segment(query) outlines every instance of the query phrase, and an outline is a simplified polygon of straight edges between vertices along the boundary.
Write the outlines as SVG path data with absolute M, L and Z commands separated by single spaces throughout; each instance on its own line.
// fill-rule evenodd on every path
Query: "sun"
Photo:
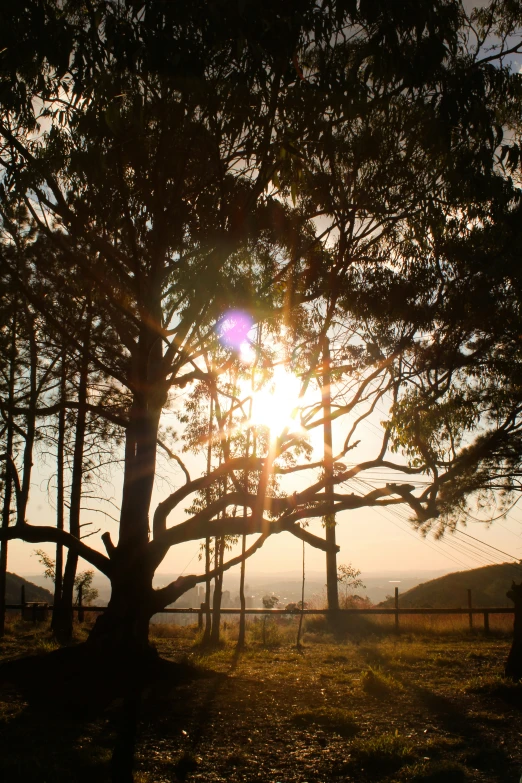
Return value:
M 287 427 L 290 432 L 298 432 L 302 430 L 298 421 L 292 415 L 299 403 L 301 384 L 300 380 L 281 366 L 277 366 L 270 381 L 252 396 L 252 411 L 250 419 L 250 424 L 266 426 L 270 431 L 271 439 L 278 437 Z

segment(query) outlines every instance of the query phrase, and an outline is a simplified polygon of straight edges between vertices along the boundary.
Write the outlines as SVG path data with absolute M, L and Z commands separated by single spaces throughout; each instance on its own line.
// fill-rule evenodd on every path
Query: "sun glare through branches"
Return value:
M 294 375 L 281 366 L 276 366 L 272 378 L 261 388 L 252 395 L 252 411 L 249 424 L 265 426 L 270 429 L 270 439 L 276 438 L 286 429 L 290 432 L 301 432 L 302 430 L 295 414 L 296 409 L 299 404 L 299 397 L 301 386 L 300 380 Z

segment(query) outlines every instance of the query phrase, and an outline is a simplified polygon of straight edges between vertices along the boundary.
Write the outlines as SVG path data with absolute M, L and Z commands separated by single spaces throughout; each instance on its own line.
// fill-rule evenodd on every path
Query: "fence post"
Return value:
M 21 584 L 21 618 L 24 619 L 24 614 L 26 600 L 25 602 L 25 585 Z
M 468 607 L 469 615 L 469 629 L 472 630 L 473 628 L 472 601 L 472 593 L 471 589 L 468 589 L 467 592 Z
M 83 597 L 83 585 L 84 584 L 80 583 L 78 589 L 78 623 L 84 623 L 84 614 L 82 601 Z
M 399 630 L 399 588 L 395 586 L 395 629 L 397 633 Z
M 490 629 L 489 624 L 489 612 L 485 611 L 484 614 L 484 632 L 485 634 L 489 634 Z
M 203 616 L 205 608 L 205 604 L 203 602 L 200 604 L 200 608 L 198 614 L 198 630 L 201 631 L 203 627 Z

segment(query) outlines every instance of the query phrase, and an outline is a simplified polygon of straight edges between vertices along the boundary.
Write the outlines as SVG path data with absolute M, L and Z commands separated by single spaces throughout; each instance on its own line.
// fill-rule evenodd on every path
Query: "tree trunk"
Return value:
M 38 360 L 38 353 L 35 330 L 35 318 L 26 305 L 25 310 L 25 317 L 27 326 L 29 345 L 29 386 L 30 390 L 28 407 L 29 411 L 26 416 L 26 429 L 24 437 L 25 441 L 23 456 L 23 475 L 21 485 L 20 501 L 17 505 L 17 520 L 22 523 L 26 521 L 26 511 L 30 493 L 31 480 L 33 461 L 33 452 L 36 433 L 36 412 L 38 393 L 37 382 Z
M 16 350 L 16 335 L 17 331 L 16 316 L 16 306 L 13 315 L 10 356 L 8 396 L 9 410 L 8 415 L 5 452 L 6 456 L 4 473 L 5 477 L 2 516 L 2 528 L 8 528 L 10 520 L 12 491 L 12 470 L 11 461 L 13 454 L 13 437 L 14 433 L 12 409 L 14 400 Z M 8 542 L 4 541 L 0 543 L 0 638 L 5 634 L 5 602 Z
M 245 560 L 241 561 L 239 595 L 241 612 L 239 619 L 239 627 L 238 634 L 237 649 L 240 650 L 244 648 L 246 639 L 246 612 L 245 583 L 245 577 L 246 565 Z M 245 455 L 248 459 L 250 448 L 250 429 L 246 433 Z M 249 488 L 249 473 L 245 469 L 244 476 L 244 488 L 246 494 Z M 243 517 L 246 530 L 248 515 L 248 506 L 243 506 Z M 242 534 L 242 555 L 244 556 L 246 549 L 246 534 Z M 252 413 L 252 397 L 251 395 L 249 407 L 249 419 L 251 419 Z M 254 382 L 254 376 L 255 370 L 253 370 L 251 384 L 253 390 Z M 255 455 L 257 443 L 254 436 L 254 447 L 253 452 Z
M 111 560 L 114 570 L 111 580 L 111 597 L 106 610 L 98 617 L 87 642 L 103 653 L 119 656 L 141 656 L 151 650 L 148 640 L 150 618 L 154 613 L 154 592 L 152 584 L 154 572 L 154 567 L 148 563 L 147 550 L 143 547 L 119 546 L 114 550 Z
M 212 628 L 212 618 L 210 609 L 211 591 L 211 587 L 210 578 L 207 576 L 205 583 L 205 625 L 202 643 L 208 644 L 211 638 Z M 207 461 L 207 475 L 210 473 L 212 460 L 212 431 L 214 410 L 213 407 L 213 397 L 211 396 L 210 400 L 208 434 Z M 205 575 L 210 574 L 210 537 L 207 537 L 205 543 Z M 210 505 L 211 499 L 210 492 L 210 488 L 206 488 L 206 498 L 207 506 Z
M 516 585 L 513 581 L 511 589 L 507 594 L 507 597 L 514 602 L 515 606 L 514 613 L 514 629 L 512 646 L 507 659 L 505 669 L 505 676 L 517 682 L 522 679 L 522 584 Z
M 331 381 L 329 340 L 325 336 L 323 347 L 323 374 L 322 397 L 324 420 L 324 470 L 326 483 L 325 494 L 328 504 L 332 510 L 324 519 L 326 540 L 331 546 L 326 555 L 327 600 L 330 617 L 334 621 L 339 608 L 337 574 L 337 560 L 335 548 L 336 540 L 334 506 L 332 435 L 331 414 Z
M 82 350 L 78 391 L 78 405 L 76 422 L 72 469 L 69 517 L 69 530 L 72 535 L 79 539 L 81 530 L 80 526 L 83 462 L 87 414 L 87 398 L 89 367 L 89 354 L 92 314 L 90 303 L 88 306 Z M 77 554 L 69 550 L 67 556 L 63 578 L 61 598 L 54 623 L 56 633 L 66 641 L 72 637 L 73 625 L 74 586 L 76 575 L 78 560 Z
M 213 601 L 212 627 L 211 634 L 211 643 L 217 645 L 220 640 L 220 626 L 223 579 L 223 574 L 222 572 L 215 577 L 215 583 Z M 225 544 L 225 537 L 215 538 L 215 550 L 216 554 L 215 558 L 216 568 L 221 568 L 223 564 Z
M 211 581 L 208 575 L 210 572 L 210 539 L 208 536 L 205 541 L 205 573 L 207 577 L 205 581 L 205 625 L 202 642 L 207 643 L 210 641 L 212 620 L 210 608 L 211 588 Z
M 237 645 L 237 649 L 243 649 L 245 645 L 246 635 L 246 617 L 245 578 L 245 559 L 241 562 L 239 594 L 241 611 L 239 619 L 239 628 Z M 246 549 L 246 535 L 242 534 L 242 555 L 244 556 Z M 244 515 L 246 518 L 246 507 Z
M 65 445 L 65 407 L 62 407 L 59 412 L 58 423 L 57 452 L 57 494 L 56 498 L 57 508 L 57 529 L 64 530 L 64 467 Z M 54 594 L 53 603 L 53 612 L 51 624 L 51 629 L 56 633 L 59 629 L 59 619 L 62 597 L 63 571 L 63 548 L 62 544 L 57 544 L 56 549 Z M 66 367 L 64 350 L 62 354 L 60 384 L 60 401 L 64 406 L 66 395 Z
M 131 376 L 133 396 L 125 438 L 125 458 L 118 545 L 109 547 L 112 571 L 111 576 L 111 596 L 107 609 L 97 620 L 87 643 L 103 651 L 116 654 L 113 659 L 125 665 L 130 656 L 131 661 L 151 652 L 148 640 L 150 618 L 156 610 L 152 580 L 157 563 L 151 561 L 148 551 L 149 535 L 149 512 L 156 470 L 156 456 L 159 421 L 169 386 L 165 382 L 165 372 L 161 336 L 161 303 L 159 298 L 155 305 L 147 302 L 150 323 L 143 325 L 131 357 Z M 157 324 L 156 330 L 150 324 Z
M 119 545 L 142 547 L 149 540 L 149 522 L 148 518 L 156 471 L 156 460 L 158 429 L 162 408 L 165 402 L 168 389 L 162 369 L 162 342 L 157 333 L 144 329 L 132 358 L 133 369 L 131 374 L 134 387 L 133 398 L 126 434 L 125 447 L 125 464 L 119 534 Z M 156 318 L 159 328 L 161 325 L 161 306 L 158 306 L 160 315 Z
M 303 540 L 302 545 L 302 582 L 301 605 L 301 611 L 299 621 L 297 639 L 296 644 L 297 648 L 301 648 L 301 635 L 302 631 L 303 615 L 305 606 L 304 602 L 305 588 L 305 543 Z

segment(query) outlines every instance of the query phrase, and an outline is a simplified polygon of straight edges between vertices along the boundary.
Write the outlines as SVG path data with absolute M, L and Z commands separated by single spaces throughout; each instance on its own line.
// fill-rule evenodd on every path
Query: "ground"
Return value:
M 205 652 L 197 645 L 196 630 L 156 629 L 155 642 L 162 657 L 184 663 L 181 678 L 160 679 L 145 689 L 139 708 L 135 757 L 136 783 L 175 783 L 179 781 L 285 783 L 350 783 L 415 781 L 419 783 L 518 782 L 522 771 L 522 737 L 521 732 L 522 688 L 505 681 L 500 676 L 510 643 L 505 632 L 486 637 L 480 632 L 354 634 L 338 639 L 321 632 L 306 632 L 302 651 L 295 648 L 288 628 L 284 634 L 268 627 L 265 638 L 272 646 L 262 646 L 258 629 L 245 653 L 236 656 L 231 639 L 216 652 Z M 1 691 L 0 778 L 27 783 L 110 781 L 110 757 L 121 722 L 122 700 L 117 698 L 97 710 L 53 704 L 52 695 L 34 704 L 26 688 L 6 684 Z M 7 659 L 38 649 L 44 652 L 54 647 L 47 629 L 30 626 L 10 632 L 0 647 L 0 654 Z M 81 676 L 76 687 L 82 692 Z

